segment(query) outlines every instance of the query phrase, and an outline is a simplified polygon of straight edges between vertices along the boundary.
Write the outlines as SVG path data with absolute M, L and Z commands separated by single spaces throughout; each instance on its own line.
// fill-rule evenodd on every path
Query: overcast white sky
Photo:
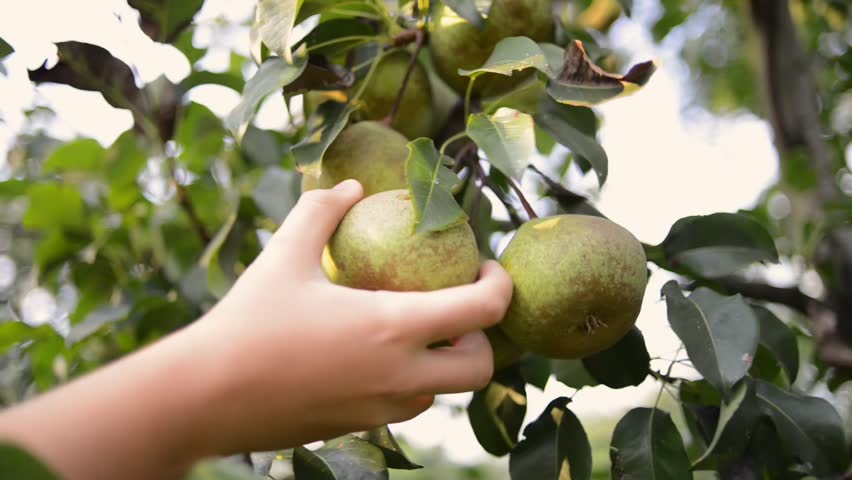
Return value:
M 633 55 L 635 62 L 655 57 L 663 64 L 648 86 L 633 96 L 597 108 L 604 118 L 601 140 L 610 158 L 610 176 L 597 204 L 602 211 L 647 243 L 661 242 L 672 223 L 681 217 L 751 207 L 762 190 L 777 176 L 777 164 L 767 124 L 749 115 L 721 119 L 699 114 L 686 121 L 682 115 L 684 93 L 683 67 L 670 50 L 654 45 L 641 25 L 632 20 L 620 20 L 613 29 L 614 46 Z M 31 0 L 6 4 L 0 17 L 0 35 L 18 50 L 6 61 L 9 77 L 0 77 L 0 137 L 0 152 L 4 152 L 23 121 L 21 110 L 46 103 L 59 113 L 51 131 L 65 139 L 79 135 L 93 137 L 106 145 L 132 124 L 128 112 L 112 109 L 97 93 L 79 92 L 68 87 L 47 85 L 35 89 L 26 78 L 26 68 L 37 68 L 46 58 L 55 57 L 52 41 L 75 40 L 100 44 L 136 69 L 140 82 L 148 82 L 163 74 L 177 82 L 189 72 L 189 64 L 176 49 L 151 42 L 136 26 L 136 13 L 120 0 L 93 0 L 70 2 L 63 0 Z M 254 1 L 208 0 L 197 19 L 201 24 L 195 38 L 197 45 L 219 45 L 203 63 L 210 70 L 227 68 L 227 48 L 248 52 L 248 29 L 223 29 L 216 19 L 243 20 L 253 13 Z M 408 433 L 414 443 L 425 446 L 443 444 L 452 458 L 463 462 L 487 458 L 475 440 L 465 417 L 451 419 L 447 409 L 435 408 L 420 417 L 393 430 Z M 679 345 L 666 320 L 665 304 L 658 299 L 661 286 L 672 277 L 657 272 L 651 279 L 638 325 L 642 329 L 651 355 L 670 359 Z M 614 414 L 635 406 L 638 398 L 648 398 L 651 404 L 658 387 L 649 380 L 640 387 L 615 391 L 602 387 L 580 391 L 571 405 L 581 419 Z M 238 101 L 238 94 L 223 87 L 205 86 L 190 92 L 190 97 L 224 116 Z M 543 394 L 531 388 L 529 399 L 529 419 L 535 418 L 549 401 L 559 395 L 571 395 L 574 391 L 551 382 Z M 265 128 L 280 127 L 285 114 L 279 98 L 265 104 L 257 121 Z M 645 18 L 654 14 L 647 1 L 636 0 L 636 17 Z M 595 188 L 594 176 L 576 179 L 581 189 Z M 466 405 L 469 395 L 454 395 L 441 400 Z M 667 362 L 656 362 L 656 368 L 666 368 Z M 0 157 L 0 179 L 5 159 Z M 786 272 L 778 275 L 793 280 Z

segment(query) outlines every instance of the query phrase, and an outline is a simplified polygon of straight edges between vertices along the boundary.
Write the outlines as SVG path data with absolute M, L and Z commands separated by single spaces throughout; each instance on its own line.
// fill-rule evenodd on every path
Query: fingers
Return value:
M 487 338 L 482 331 L 474 331 L 462 337 L 452 346 L 423 351 L 415 362 L 415 370 L 419 378 L 417 382 L 418 389 L 429 394 L 441 394 L 466 392 L 478 390 L 485 387 L 489 382 L 493 374 L 493 353 Z
M 479 280 L 472 284 L 428 292 L 370 292 L 382 295 L 376 301 L 381 302 L 384 314 L 389 323 L 410 329 L 407 333 L 424 345 L 434 342 L 462 336 L 470 332 L 483 329 L 498 324 L 505 314 L 511 299 L 513 286 L 508 274 L 496 261 L 488 261 L 482 267 Z
M 332 189 L 306 191 L 301 195 L 298 202 L 270 241 L 273 246 L 283 252 L 289 252 L 288 259 L 290 264 L 296 268 L 303 267 L 313 268 L 318 267 L 324 247 L 344 216 L 353 205 L 363 197 L 363 189 L 357 180 L 345 180 Z

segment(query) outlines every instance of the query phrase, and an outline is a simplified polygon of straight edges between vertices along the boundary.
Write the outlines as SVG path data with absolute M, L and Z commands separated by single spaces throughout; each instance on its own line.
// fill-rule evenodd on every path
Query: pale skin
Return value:
M 476 283 L 433 292 L 389 292 L 352 289 L 327 283 L 319 265 L 323 247 L 348 209 L 363 196 L 360 184 L 349 180 L 332 189 L 306 192 L 255 262 L 244 273 L 229 293 L 199 321 L 117 362 L 0 414 L 0 440 L 26 447 L 66 479 L 180 479 L 197 460 L 219 455 L 286 448 L 412 418 L 431 406 L 436 394 L 472 391 L 486 386 L 493 372 L 492 352 L 482 330 L 501 321 L 512 295 L 512 281 L 497 262 L 486 262 Z M 426 346 L 450 338 L 453 346 L 430 349 Z

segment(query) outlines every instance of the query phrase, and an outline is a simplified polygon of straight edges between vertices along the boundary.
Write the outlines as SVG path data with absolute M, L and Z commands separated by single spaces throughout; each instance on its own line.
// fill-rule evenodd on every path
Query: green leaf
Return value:
M 757 348 L 759 331 L 758 321 L 751 309 L 739 295 L 731 297 L 722 296 L 706 288 L 699 288 L 688 298 L 684 297 L 675 280 L 663 285 L 662 293 L 666 298 L 669 323 L 683 343 L 694 366 L 711 384 L 726 396 L 730 393 L 731 389 L 747 372 L 750 367 Z
M 500 378 L 494 378 L 486 388 L 475 392 L 472 399 L 467 408 L 468 418 L 474 433 L 479 443 L 488 453 L 498 457 L 508 454 L 518 442 L 518 436 L 527 408 L 527 400 L 525 390 L 525 382 L 520 377 L 501 373 Z
M 196 48 L 193 43 L 194 33 L 195 28 L 191 26 L 183 30 L 176 40 L 172 42 L 174 47 L 185 55 L 191 67 L 202 58 L 206 55 L 207 51 L 202 48 Z
M 137 182 L 140 172 L 146 165 L 148 158 L 148 154 L 137 132 L 131 129 L 121 134 L 107 151 L 106 156 L 106 175 L 110 189 L 108 196 L 108 203 L 111 209 L 123 212 L 141 198 L 141 192 Z
M 442 170 L 445 178 L 448 170 L 442 162 L 432 140 L 428 138 L 419 138 L 407 144 L 409 155 L 406 161 L 406 169 L 409 187 L 415 211 L 415 233 L 433 232 L 445 230 L 468 220 L 467 216 L 448 190 L 440 181 Z
M 386 462 L 388 468 L 410 470 L 423 468 L 421 466 L 414 463 L 409 459 L 396 440 L 387 425 L 378 427 L 363 433 L 360 437 L 377 447 L 383 452 Z
M 384 455 L 381 449 L 363 439 L 351 435 L 328 441 L 323 447 L 313 451 L 303 447 L 294 448 L 293 469 L 296 477 L 300 480 L 338 480 L 347 479 L 370 480 L 387 480 L 389 476 Z
M 569 387 L 577 389 L 587 386 L 594 386 L 598 385 L 598 381 L 593 377 L 581 360 L 575 359 L 570 360 L 558 359 L 552 359 L 550 362 L 552 371 L 557 381 L 562 383 Z
M 257 108 L 263 99 L 269 95 L 281 89 L 299 77 L 307 64 L 307 57 L 303 56 L 296 59 L 296 63 L 288 63 L 280 58 L 270 58 L 263 63 L 253 77 L 247 82 L 243 91 L 242 99 L 226 119 L 225 124 L 237 139 L 241 140 L 249 123 L 254 116 Z
M 279 167 L 274 166 L 266 169 L 263 175 L 252 193 L 252 198 L 263 213 L 263 214 L 279 223 L 283 221 L 296 203 L 298 196 L 297 183 L 298 175 L 291 171 L 285 170 Z
M 16 321 L 7 321 L 0 324 L 0 355 L 4 355 L 12 348 L 31 341 L 39 341 L 45 338 L 49 338 L 57 336 L 56 331 L 48 325 L 44 325 L 34 328 L 22 322 Z
M 759 322 L 760 336 L 759 344 L 771 352 L 784 370 L 790 383 L 796 380 L 799 367 L 799 352 L 795 334 L 789 327 L 770 311 L 764 307 L 752 305 L 753 310 Z
M 611 444 L 612 477 L 622 480 L 645 480 L 649 479 L 684 480 L 693 478 L 687 454 L 681 436 L 669 414 L 655 408 L 636 408 L 631 410 L 618 422 L 613 433 Z
M 516 110 L 532 115 L 536 114 L 542 101 L 546 96 L 545 85 L 540 79 L 533 77 L 524 81 L 516 87 L 504 93 L 486 98 L 482 99 L 483 108 L 483 112 L 490 115 L 502 108 L 508 108 Z
M 60 477 L 34 456 L 26 451 L 16 446 L 4 443 L 0 443 L 0 473 L 0 480 L 60 480 Z
M 601 352 L 586 357 L 581 361 L 590 374 L 599 382 L 611 388 L 618 389 L 641 384 L 647 376 L 650 369 L 650 356 L 647 350 L 643 336 L 638 328 L 634 327 L 613 346 Z
M 680 219 L 673 226 L 661 244 L 668 262 L 674 267 L 684 266 L 704 277 L 717 278 L 734 273 L 753 263 L 766 261 L 778 262 L 778 254 L 772 237 L 758 222 L 744 215 L 727 213 L 717 213 L 705 216 L 693 216 Z
M 254 472 L 245 465 L 219 460 L 221 461 L 207 461 L 201 462 L 195 465 L 190 472 L 186 480 L 261 480 L 265 478 L 254 474 Z
M 128 65 L 113 56 L 105 49 L 99 46 L 80 42 L 57 42 L 58 62 L 49 69 L 44 65 L 36 70 L 29 71 L 29 79 L 37 84 L 46 83 L 55 83 L 68 85 L 81 90 L 100 92 L 112 107 L 144 111 L 144 101 L 142 92 L 136 85 L 135 75 Z
M 190 25 L 194 16 L 203 6 L 204 0 L 128 0 L 128 4 L 139 11 L 142 30 L 153 40 L 164 43 L 170 43 L 176 40 L 182 31 Z
M 703 454 L 691 464 L 694 469 L 699 470 L 719 467 L 713 464 L 711 456 L 719 450 L 724 449 L 730 449 L 732 443 L 736 442 L 740 443 L 737 455 L 746 447 L 751 425 L 746 425 L 744 430 L 740 424 L 736 430 L 736 438 L 732 439 L 728 427 L 739 411 L 744 402 L 748 397 L 750 389 L 753 397 L 754 390 L 749 381 L 743 381 L 738 384 L 733 393 L 730 400 L 722 403 L 719 413 L 719 417 L 715 429 L 715 434 Z M 719 442 L 726 433 L 729 438 L 724 442 Z
M 9 55 L 15 51 L 13 47 L 9 44 L 2 38 L 0 38 L 0 60 L 2 60 Z
M 551 360 L 545 357 L 528 353 L 522 357 L 519 367 L 521 376 L 527 383 L 544 391 L 552 373 L 552 369 Z
M 0 198 L 13 198 L 23 196 L 29 189 L 31 185 L 31 182 L 27 180 L 10 179 L 5 181 L 0 182 Z
M 224 139 L 225 131 L 218 116 L 205 106 L 192 101 L 185 109 L 176 127 L 175 139 L 182 149 L 179 159 L 185 164 L 190 171 L 197 173 L 203 173 L 208 169 L 211 162 L 222 153 L 224 146 Z
M 91 173 L 100 171 L 104 166 L 106 154 L 106 150 L 94 139 L 81 139 L 64 144 L 55 150 L 45 161 L 42 168 L 45 174 L 73 171 Z
M 825 400 L 820 398 L 804 396 L 791 392 L 782 390 L 772 384 L 756 379 L 756 393 L 762 413 L 772 421 L 787 453 L 806 463 L 810 473 L 819 476 L 827 476 L 833 474 L 842 474 L 849 464 L 849 458 L 842 420 L 833 406 Z
M 511 480 L 526 480 L 530 479 L 543 480 L 590 480 L 592 472 L 592 455 L 590 443 L 583 427 L 576 415 L 566 407 L 571 400 L 561 396 L 551 402 L 537 420 L 529 424 L 524 431 L 525 437 L 511 453 L 509 467 Z
M 541 48 L 534 41 L 527 37 L 509 37 L 501 40 L 496 44 L 492 53 L 481 67 L 469 70 L 461 69 L 457 72 L 461 75 L 469 76 L 474 78 L 483 73 L 493 73 L 510 76 L 516 71 L 523 70 L 529 68 L 534 68 L 548 75 L 552 74 L 547 58 Z
M 530 115 L 506 108 L 501 108 L 494 114 L 490 116 L 481 113 L 468 116 L 466 133 L 485 154 L 492 165 L 506 175 L 517 180 L 521 178 L 526 168 L 530 163 L 535 151 L 535 133 L 533 120 Z
M 83 199 L 78 191 L 71 187 L 53 184 L 38 184 L 33 186 L 28 190 L 27 195 L 29 202 L 29 207 L 23 219 L 23 224 L 26 228 L 35 230 L 64 229 L 76 230 L 84 228 L 85 222 L 85 211 Z
M 179 84 L 179 90 L 182 92 L 187 92 L 193 88 L 202 85 L 206 85 L 210 84 L 223 86 L 231 89 L 237 92 L 242 92 L 245 87 L 245 81 L 242 77 L 229 72 L 192 71 L 189 76 L 182 80 Z
M 256 21 L 255 26 L 263 43 L 286 62 L 290 64 L 294 63 L 291 48 L 291 41 L 290 37 L 294 26 L 301 1 L 291 0 L 259 0 L 256 13 Z
M 477 29 L 482 30 L 485 28 L 485 20 L 477 7 L 475 0 L 443 0 L 443 3 L 461 17 L 476 27 Z
M 573 152 L 587 160 L 595 171 L 598 181 L 601 186 L 605 183 L 608 175 L 608 155 L 595 138 L 596 124 L 597 120 L 593 112 L 587 108 L 560 104 L 548 97 L 544 97 L 535 118 L 536 125 L 548 133 L 562 145 L 568 148 Z
M 67 234 L 60 229 L 50 229 L 46 235 L 38 241 L 35 257 L 36 264 L 42 272 L 46 272 L 57 266 L 67 260 L 74 258 L 85 245 L 85 239 L 77 235 L 71 234 Z
M 319 177 L 322 170 L 322 159 L 326 151 L 346 125 L 350 115 L 355 109 L 352 105 L 331 101 L 326 101 L 320 105 L 308 120 L 308 133 L 305 138 L 293 147 L 291 151 L 294 157 L 297 169 L 304 174 Z

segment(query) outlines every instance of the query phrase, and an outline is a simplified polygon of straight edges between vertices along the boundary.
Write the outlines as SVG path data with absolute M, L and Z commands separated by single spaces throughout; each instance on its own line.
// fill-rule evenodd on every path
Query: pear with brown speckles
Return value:
M 603 350 L 613 345 L 627 333 L 635 323 L 640 311 L 647 281 L 646 259 L 641 243 L 628 231 L 614 222 L 598 217 L 579 215 L 560 215 L 534 220 L 523 224 L 501 256 L 500 262 L 513 279 L 514 291 L 511 305 L 500 327 L 513 342 L 531 352 L 553 358 L 581 358 Z
M 475 237 L 469 224 L 463 223 L 439 232 L 415 233 L 415 211 L 408 190 L 391 190 L 372 195 L 360 201 L 347 213 L 329 242 L 323 265 L 329 279 L 336 283 L 358 289 L 401 291 L 429 291 L 473 282 L 477 279 L 480 266 L 480 258 Z

